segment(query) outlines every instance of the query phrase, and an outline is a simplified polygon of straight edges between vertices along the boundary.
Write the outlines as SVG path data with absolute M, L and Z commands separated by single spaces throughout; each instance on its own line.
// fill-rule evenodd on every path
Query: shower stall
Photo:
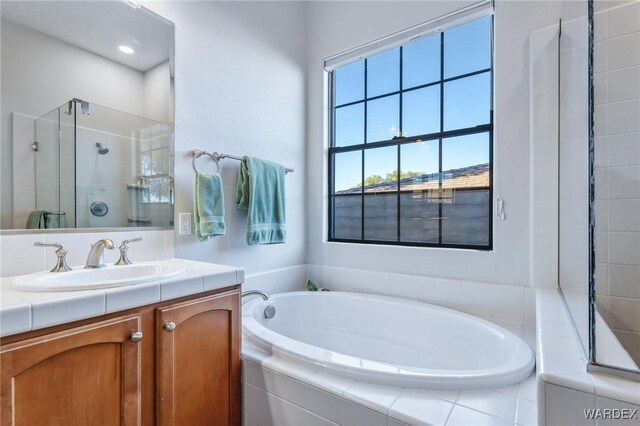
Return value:
M 157 226 L 164 227 L 173 225 L 173 137 L 171 125 L 91 103 L 85 100 L 75 98 L 35 120 L 35 140 L 32 147 L 35 155 L 35 175 L 36 209 L 45 211 L 47 228 L 96 228 Z
M 576 329 L 590 371 L 616 375 L 640 382 L 640 233 L 640 18 L 640 1 L 620 2 L 589 0 L 585 5 L 585 17 L 561 22 L 557 50 L 558 74 L 557 136 L 558 246 L 557 280 Z

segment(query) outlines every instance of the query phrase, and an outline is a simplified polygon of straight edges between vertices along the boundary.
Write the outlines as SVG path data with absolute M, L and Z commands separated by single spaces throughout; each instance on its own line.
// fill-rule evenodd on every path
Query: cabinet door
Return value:
M 160 425 L 212 425 L 219 426 L 240 424 L 240 316 L 239 293 L 235 291 L 171 305 L 156 311 L 157 343 L 157 412 Z
M 6 345 L 0 348 L 1 380 L 0 416 L 2 425 L 140 425 L 140 351 L 138 342 L 140 335 L 132 335 L 140 330 L 140 316 L 128 316 L 79 327 Z

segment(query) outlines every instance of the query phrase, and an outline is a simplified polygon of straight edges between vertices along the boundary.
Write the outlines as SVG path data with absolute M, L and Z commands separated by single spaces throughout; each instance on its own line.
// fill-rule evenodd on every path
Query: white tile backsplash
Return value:
M 463 300 L 463 285 L 461 281 L 449 280 L 437 280 L 435 290 L 435 301 L 439 303 L 448 305 L 455 304 L 462 304 Z
M 45 270 L 45 260 L 47 255 L 55 256 L 53 253 L 47 253 L 48 249 L 32 246 L 35 241 L 45 241 L 45 234 L 20 234 L 18 235 L 4 235 L 0 236 L 0 273 L 1 277 L 32 273 Z
M 4 277 L 46 271 L 55 265 L 56 258 L 54 248 L 33 247 L 34 241 L 61 242 L 68 252 L 67 261 L 70 266 L 84 266 L 91 244 L 102 238 L 111 238 L 117 246 L 112 250 L 105 250 L 105 261 L 112 264 L 119 258 L 119 251 L 117 247 L 123 240 L 139 236 L 144 238 L 142 242 L 131 243 L 129 250 L 129 256 L 132 261 L 161 260 L 172 258 L 174 254 L 173 243 L 173 230 L 152 230 L 148 231 L 120 231 L 104 233 L 79 232 L 5 235 L 0 235 L 0 276 Z
M 305 290 L 308 277 L 308 270 L 311 265 L 297 265 L 293 266 L 244 276 L 244 271 L 242 272 L 243 284 L 243 291 L 252 290 L 260 290 L 269 293 L 273 293 L 289 291 Z
M 320 286 L 335 290 L 373 293 L 433 303 L 457 309 L 509 327 L 522 337 L 526 314 L 525 305 L 529 308 L 529 322 L 531 325 L 534 317 L 533 309 L 535 296 L 533 292 L 526 292 L 524 286 L 515 286 L 457 280 L 449 280 L 440 278 L 378 272 L 347 268 L 316 265 L 308 265 L 308 278 Z

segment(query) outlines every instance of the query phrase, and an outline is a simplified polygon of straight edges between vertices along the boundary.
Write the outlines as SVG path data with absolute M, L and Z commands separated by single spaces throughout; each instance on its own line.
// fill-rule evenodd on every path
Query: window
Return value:
M 486 16 L 340 67 L 330 72 L 331 102 L 331 145 L 329 151 L 330 168 L 329 237 L 330 241 L 404 245 L 492 249 L 492 154 L 493 124 L 492 101 L 492 16 Z

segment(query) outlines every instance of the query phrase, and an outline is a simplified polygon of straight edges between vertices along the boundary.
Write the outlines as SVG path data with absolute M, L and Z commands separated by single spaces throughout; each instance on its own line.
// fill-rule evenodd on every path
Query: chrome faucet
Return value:
M 270 301 L 270 296 L 265 292 L 257 290 L 249 290 L 241 293 L 241 298 L 252 295 L 258 295 L 262 297 L 263 301 Z M 270 304 L 267 304 L 263 312 L 264 318 L 269 319 L 273 318 L 276 313 L 276 307 Z
M 265 292 L 264 292 L 257 290 L 250 290 L 242 292 L 241 297 L 242 299 L 246 296 L 254 295 L 258 295 L 261 296 L 264 301 L 265 301 L 269 300 L 270 296 Z
M 101 268 L 106 266 L 104 259 L 104 249 L 114 249 L 115 245 L 113 241 L 107 238 L 104 238 L 99 240 L 91 246 L 86 263 L 85 269 Z

